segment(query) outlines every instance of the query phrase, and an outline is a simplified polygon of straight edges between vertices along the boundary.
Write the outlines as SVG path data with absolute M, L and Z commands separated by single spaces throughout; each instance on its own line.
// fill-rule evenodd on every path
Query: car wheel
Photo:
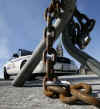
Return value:
M 5 80 L 9 80 L 10 76 L 7 74 L 6 67 L 4 67 L 4 78 Z

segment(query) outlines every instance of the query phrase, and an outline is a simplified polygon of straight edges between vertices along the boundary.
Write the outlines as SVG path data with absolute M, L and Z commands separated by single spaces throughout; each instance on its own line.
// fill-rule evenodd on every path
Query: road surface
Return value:
M 25 87 L 19 88 L 20 87 L 15 87 L 11 86 L 11 80 L 8 81 L 0 80 L 0 109 L 98 109 L 95 106 L 83 104 L 84 103 L 70 105 L 66 104 L 64 104 L 58 99 L 52 99 L 47 97 L 43 94 L 42 85 L 42 78 L 38 78 L 38 80 L 32 81 L 27 81 L 24 86 Z M 73 76 L 67 76 L 61 77 L 59 78 L 65 80 L 69 80 L 73 83 L 83 82 L 91 84 L 93 89 L 93 96 L 97 97 L 98 99 L 100 96 L 100 78 L 95 75 L 87 76 L 81 75 L 83 76 L 74 76 L 74 79 Z

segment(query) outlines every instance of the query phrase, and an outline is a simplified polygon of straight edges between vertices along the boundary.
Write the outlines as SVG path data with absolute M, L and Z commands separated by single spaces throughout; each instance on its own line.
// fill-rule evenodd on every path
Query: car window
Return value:
M 66 63 L 71 64 L 71 60 L 67 58 L 63 57 L 57 57 L 57 62 L 62 63 Z
M 32 51 L 25 50 L 23 49 L 19 49 L 18 52 L 19 56 L 23 56 L 32 55 Z

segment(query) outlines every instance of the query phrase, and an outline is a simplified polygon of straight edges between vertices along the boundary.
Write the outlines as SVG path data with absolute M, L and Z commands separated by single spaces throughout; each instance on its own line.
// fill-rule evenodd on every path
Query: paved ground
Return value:
M 51 99 L 47 97 L 44 96 L 43 93 L 41 85 L 42 87 L 42 81 L 40 78 L 37 82 L 37 80 L 35 81 L 27 82 L 25 85 L 25 87 L 21 88 L 11 86 L 11 81 L 8 81 L 0 80 L 0 109 L 98 109 L 95 107 L 90 105 L 82 104 L 83 103 L 79 104 L 69 105 L 61 103 L 61 101 L 57 99 Z M 100 78 L 99 78 L 96 76 L 95 75 L 91 76 L 86 76 L 82 75 L 84 76 L 74 76 L 74 79 L 73 76 L 63 77 L 61 78 L 64 80 L 69 80 L 73 83 L 75 83 L 76 81 L 76 83 L 81 81 L 91 84 L 93 88 L 93 95 L 97 97 L 98 99 L 100 96 Z

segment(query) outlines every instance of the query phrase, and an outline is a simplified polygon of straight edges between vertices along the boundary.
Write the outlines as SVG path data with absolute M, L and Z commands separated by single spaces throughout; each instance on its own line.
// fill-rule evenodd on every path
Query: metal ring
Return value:
M 45 64 L 46 62 L 47 56 L 46 58 L 48 52 L 50 55 L 53 54 L 53 60 L 51 61 L 55 62 L 57 54 L 55 49 L 54 48 L 50 48 L 49 52 L 47 48 L 43 53 L 43 60 Z
M 85 83 L 81 83 L 74 85 L 70 85 L 70 88 L 73 89 L 80 90 L 81 90 L 82 94 L 83 93 L 86 94 L 90 94 L 92 90 L 91 86 Z M 80 89 L 85 89 L 83 90 Z
M 80 83 L 75 85 L 70 85 L 70 93 L 71 95 L 70 96 L 67 96 L 65 94 L 60 94 L 60 100 L 65 103 L 72 103 L 75 102 L 80 99 L 77 96 L 75 96 L 75 94 L 74 94 L 75 91 L 77 93 L 78 89 L 86 89 L 81 91 L 82 94 L 89 94 L 91 92 L 91 88 L 90 85 L 87 84 L 85 83 Z M 80 100 L 81 100 L 81 99 Z
M 59 95 L 59 99 L 64 103 L 71 104 L 77 101 L 77 97 L 75 96 L 69 96 L 71 97 L 67 96 L 65 95 L 67 94 L 62 93 L 64 94 L 61 94 Z
M 52 62 L 52 59 L 51 61 L 50 59 L 46 61 L 46 72 L 48 79 L 52 80 L 53 76 L 54 78 L 54 73 L 53 68 L 54 62 Z
M 48 8 L 46 8 L 44 14 L 44 18 L 47 22 L 47 16 Z
M 46 85 L 47 77 L 44 77 L 43 82 L 43 86 L 44 94 L 49 97 L 51 97 L 55 94 L 53 92 L 48 90 Z
M 53 43 L 55 39 L 56 31 L 55 33 L 55 28 L 53 26 L 49 26 L 45 28 L 44 33 L 44 38 L 46 45 L 47 49 L 51 48 L 53 45 Z M 53 33 L 53 34 L 52 35 L 52 33 Z
M 46 65 L 46 57 L 48 50 L 46 50 L 48 49 L 44 50 L 43 55 L 43 61 Z
M 48 37 L 47 32 L 50 32 L 52 36 L 52 32 L 54 32 L 54 33 L 53 37 L 55 41 L 55 39 L 56 31 L 54 27 L 53 26 L 49 26 L 45 28 L 44 31 L 44 39 L 46 39 L 47 35 Z M 49 36 L 50 36 L 50 35 L 49 34 Z
M 47 86 L 48 90 L 54 91 L 53 92 L 61 94 L 62 93 L 68 93 L 70 87 L 69 86 L 70 83 L 68 81 L 64 81 L 62 82 L 56 79 L 55 81 L 49 83 L 49 84 L 48 88 Z M 66 85 L 65 86 L 65 84 L 66 84 Z
M 75 89 L 71 89 L 71 91 L 72 95 L 78 98 L 78 100 L 80 100 L 84 102 L 85 103 L 91 104 L 96 106 L 100 108 L 100 100 L 97 100 L 97 99 L 93 97 L 88 95 L 89 94 L 83 94 L 82 92 Z
M 48 79 L 46 76 L 45 76 L 43 80 L 43 84 L 44 94 L 49 97 L 54 97 L 52 98 L 57 97 L 58 97 L 58 94 L 53 91 L 49 90 L 48 87 L 47 85 L 46 87 L 46 83 Z M 55 82 L 57 78 L 54 77 L 53 79 Z
M 87 22 L 88 30 L 90 33 L 93 29 L 95 25 L 95 22 L 97 22 L 93 19 L 91 19 Z

